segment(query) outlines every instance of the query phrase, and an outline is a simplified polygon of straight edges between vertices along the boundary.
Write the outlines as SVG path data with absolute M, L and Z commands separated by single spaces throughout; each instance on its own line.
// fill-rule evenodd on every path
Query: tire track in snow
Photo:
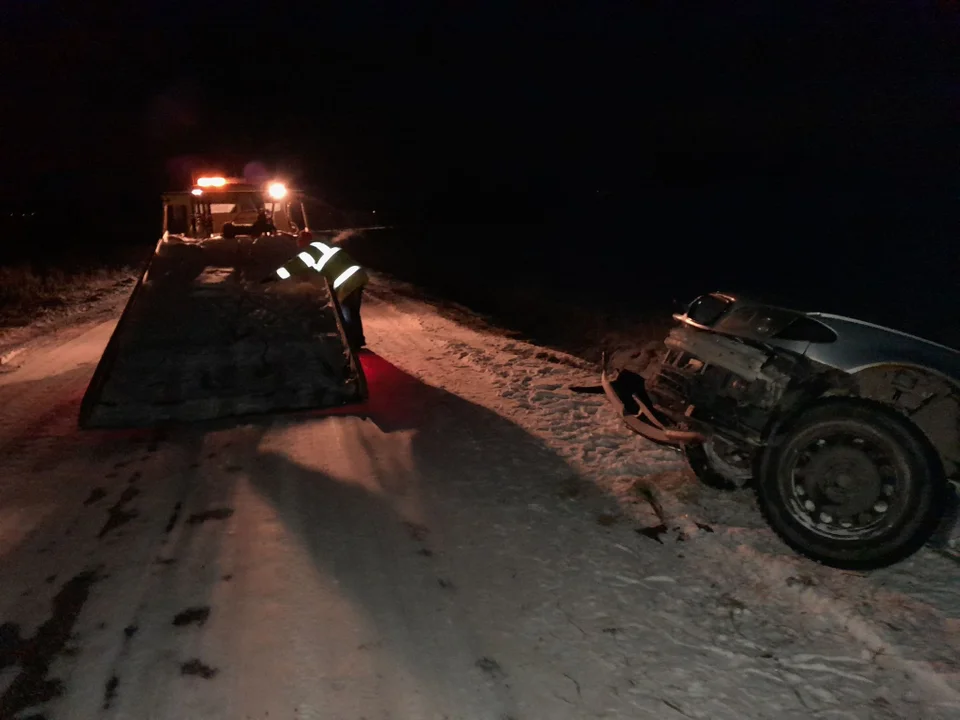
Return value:
M 124 441 L 111 440 L 111 433 L 92 433 L 78 436 L 107 444 L 91 453 L 80 439 L 61 448 L 63 457 L 48 474 L 33 477 L 34 483 L 48 486 L 62 478 L 70 478 L 65 485 L 75 497 L 73 503 L 60 503 L 60 522 L 38 529 L 34 545 L 44 542 L 45 566 L 69 573 L 72 568 L 95 565 L 102 569 L 71 635 L 70 652 L 55 658 L 52 670 L 62 682 L 62 693 L 46 703 L 56 715 L 60 709 L 70 716 L 88 716 L 123 705 L 130 658 L 138 656 L 135 638 L 143 639 L 151 624 L 147 619 L 150 603 L 163 596 L 169 575 L 176 563 L 154 562 L 158 555 L 171 550 L 178 534 L 173 529 L 184 524 L 170 514 L 171 509 L 188 503 L 199 513 L 211 510 L 206 506 L 192 506 L 199 474 L 179 471 L 188 464 L 181 450 L 164 444 L 162 433 L 137 434 Z M 31 560 L 28 546 L 11 558 L 13 565 L 0 565 L 4 577 L 16 577 L 30 584 L 30 574 L 14 569 Z M 4 616 L 31 618 L 22 603 Z M 103 689 L 101 697 L 89 692 L 95 686 Z M 57 538 L 57 524 L 66 538 Z M 113 499 L 112 505 L 102 501 Z
M 127 597 L 122 641 L 110 657 L 109 665 L 99 673 L 107 678 L 102 709 L 107 717 L 128 717 L 146 702 L 158 710 L 171 702 L 167 686 L 176 676 L 193 677 L 208 680 L 215 678 L 220 670 L 201 657 L 199 638 L 189 633 L 174 633 L 175 628 L 200 629 L 207 623 L 214 609 L 197 601 L 217 583 L 225 582 L 214 560 L 220 549 L 216 539 L 228 531 L 217 522 L 231 517 L 232 510 L 222 505 L 233 474 L 224 467 L 220 455 L 226 449 L 215 442 L 211 443 L 195 428 L 187 427 L 181 434 L 174 433 L 166 449 L 152 442 L 147 451 L 158 452 L 177 479 L 174 492 L 167 495 L 151 518 L 153 542 L 148 552 L 139 555 L 147 562 L 130 563 L 124 578 L 118 578 L 118 594 Z M 150 665 L 156 666 L 152 672 L 144 674 L 143 668 Z M 205 530 L 208 520 L 216 523 Z
M 24 445 L 25 461 L 18 470 L 6 464 L 5 471 L 20 474 L 24 465 L 33 465 L 30 483 L 20 488 L 16 483 L 0 486 L 0 506 L 26 502 L 51 503 L 55 510 L 33 527 L 27 541 L 0 561 L 0 575 L 27 586 L 19 602 L 0 601 L 0 614 L 9 621 L 18 617 L 29 625 L 58 577 L 94 578 L 97 583 L 89 582 L 81 607 L 74 602 L 67 644 L 61 644 L 46 662 L 56 680 L 56 693 L 34 692 L 27 708 L 47 701 L 52 707 L 68 701 L 76 689 L 70 679 L 89 650 L 89 644 L 106 624 L 90 619 L 104 586 L 110 583 L 115 564 L 109 556 L 118 549 L 114 538 L 100 532 L 106 527 L 111 534 L 121 534 L 120 525 L 110 523 L 111 513 L 100 501 L 112 496 L 123 498 L 114 509 L 132 500 L 139 490 L 135 487 L 141 476 L 132 455 L 140 449 L 99 434 L 65 436 L 49 447 L 42 437 Z M 37 666 L 38 661 L 21 652 L 18 660 L 23 668 Z M 55 454 L 42 468 L 30 458 L 51 452 Z M 44 643 L 50 644 L 51 632 L 43 632 Z M 54 597 L 54 607 L 65 604 Z M 49 573 L 41 583 L 42 573 Z

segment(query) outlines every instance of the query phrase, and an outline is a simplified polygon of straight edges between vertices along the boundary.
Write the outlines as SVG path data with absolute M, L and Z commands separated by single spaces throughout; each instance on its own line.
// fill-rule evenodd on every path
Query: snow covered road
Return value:
M 142 432 L 81 432 L 75 429 L 78 404 L 113 324 L 73 325 L 17 356 L 18 368 L 0 376 L 0 720 L 33 718 L 491 718 L 948 718 L 960 716 L 960 590 L 951 561 L 928 551 L 889 571 L 863 576 L 820 568 L 787 552 L 761 524 L 747 495 L 725 495 L 697 486 L 678 456 L 629 434 L 600 396 L 570 393 L 569 384 L 595 384 L 595 370 L 578 360 L 503 336 L 457 309 L 426 304 L 409 288 L 377 279 L 363 312 L 371 351 L 363 359 L 372 394 L 367 406 L 322 416 L 306 414 Z

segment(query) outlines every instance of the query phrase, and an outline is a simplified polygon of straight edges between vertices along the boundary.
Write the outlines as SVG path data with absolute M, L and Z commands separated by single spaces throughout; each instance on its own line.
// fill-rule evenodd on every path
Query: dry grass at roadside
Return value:
M 441 315 L 454 314 L 459 322 L 464 319 L 450 304 L 455 303 L 482 315 L 485 321 L 515 337 L 572 354 L 591 363 L 599 363 L 604 351 L 610 356 L 663 338 L 672 324 L 670 304 L 646 283 L 638 282 L 636 293 L 610 293 L 610 286 L 622 286 L 624 274 L 592 280 L 589 262 L 582 268 L 585 275 L 569 271 L 562 248 L 553 248 L 544 241 L 544 228 L 518 226 L 455 226 L 430 228 L 400 227 L 341 233 L 337 238 L 359 262 L 391 279 L 410 284 L 409 288 L 395 290 L 431 303 Z M 556 255 L 536 260 L 531 247 Z M 503 253 L 496 262 L 491 262 L 490 243 Z M 528 248 L 525 255 L 513 256 L 513 248 Z
M 0 327 L 14 327 L 28 324 L 37 318 L 49 313 L 67 309 L 78 304 L 96 300 L 105 289 L 121 280 L 135 275 L 137 270 L 131 267 L 84 269 L 69 271 L 58 269 L 36 270 L 29 265 L 0 266 Z
M 599 363 L 604 352 L 609 356 L 628 350 L 635 350 L 652 341 L 662 340 L 672 323 L 669 313 L 643 312 L 629 309 L 613 310 L 599 305 L 584 305 L 579 297 L 572 295 L 561 296 L 536 288 L 514 288 L 505 293 L 504 309 L 519 308 L 525 311 L 523 334 L 536 342 L 549 345 L 593 363 Z
M 481 330 L 494 328 L 514 338 L 528 340 L 536 344 L 565 352 L 591 363 L 599 364 L 604 352 L 610 357 L 639 349 L 649 342 L 662 340 L 673 323 L 669 313 L 617 312 L 596 307 L 578 306 L 576 297 L 558 295 L 539 288 L 510 288 L 480 299 L 475 292 L 472 301 L 462 304 L 457 300 L 444 299 L 439 292 L 409 283 L 406 279 L 387 273 L 380 273 L 392 281 L 391 294 L 408 296 L 431 305 L 439 315 Z

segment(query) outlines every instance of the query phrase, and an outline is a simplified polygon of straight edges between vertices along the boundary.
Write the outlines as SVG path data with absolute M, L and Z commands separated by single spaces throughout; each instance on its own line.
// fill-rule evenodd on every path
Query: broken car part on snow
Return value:
M 753 482 L 760 508 L 771 527 L 792 548 L 824 564 L 847 569 L 875 569 L 906 559 L 935 536 L 948 535 L 955 520 L 960 474 L 960 352 L 915 336 L 843 316 L 787 310 L 720 292 L 701 296 L 674 319 L 678 322 L 662 343 L 652 343 L 608 374 L 605 360 L 602 386 L 631 428 L 648 439 L 682 448 L 694 472 L 707 484 L 733 488 Z

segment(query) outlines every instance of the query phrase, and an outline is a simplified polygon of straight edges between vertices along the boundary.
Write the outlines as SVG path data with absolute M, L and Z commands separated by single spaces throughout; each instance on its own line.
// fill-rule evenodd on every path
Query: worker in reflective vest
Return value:
M 369 276 L 340 246 L 328 245 L 316 240 L 305 245 L 297 255 L 275 271 L 276 275 L 279 279 L 285 279 L 295 276 L 303 276 L 311 272 L 318 272 L 329 280 L 341 305 L 346 325 L 347 338 L 353 348 L 358 349 L 365 346 L 365 342 L 360 311 L 364 286 L 369 282 Z

